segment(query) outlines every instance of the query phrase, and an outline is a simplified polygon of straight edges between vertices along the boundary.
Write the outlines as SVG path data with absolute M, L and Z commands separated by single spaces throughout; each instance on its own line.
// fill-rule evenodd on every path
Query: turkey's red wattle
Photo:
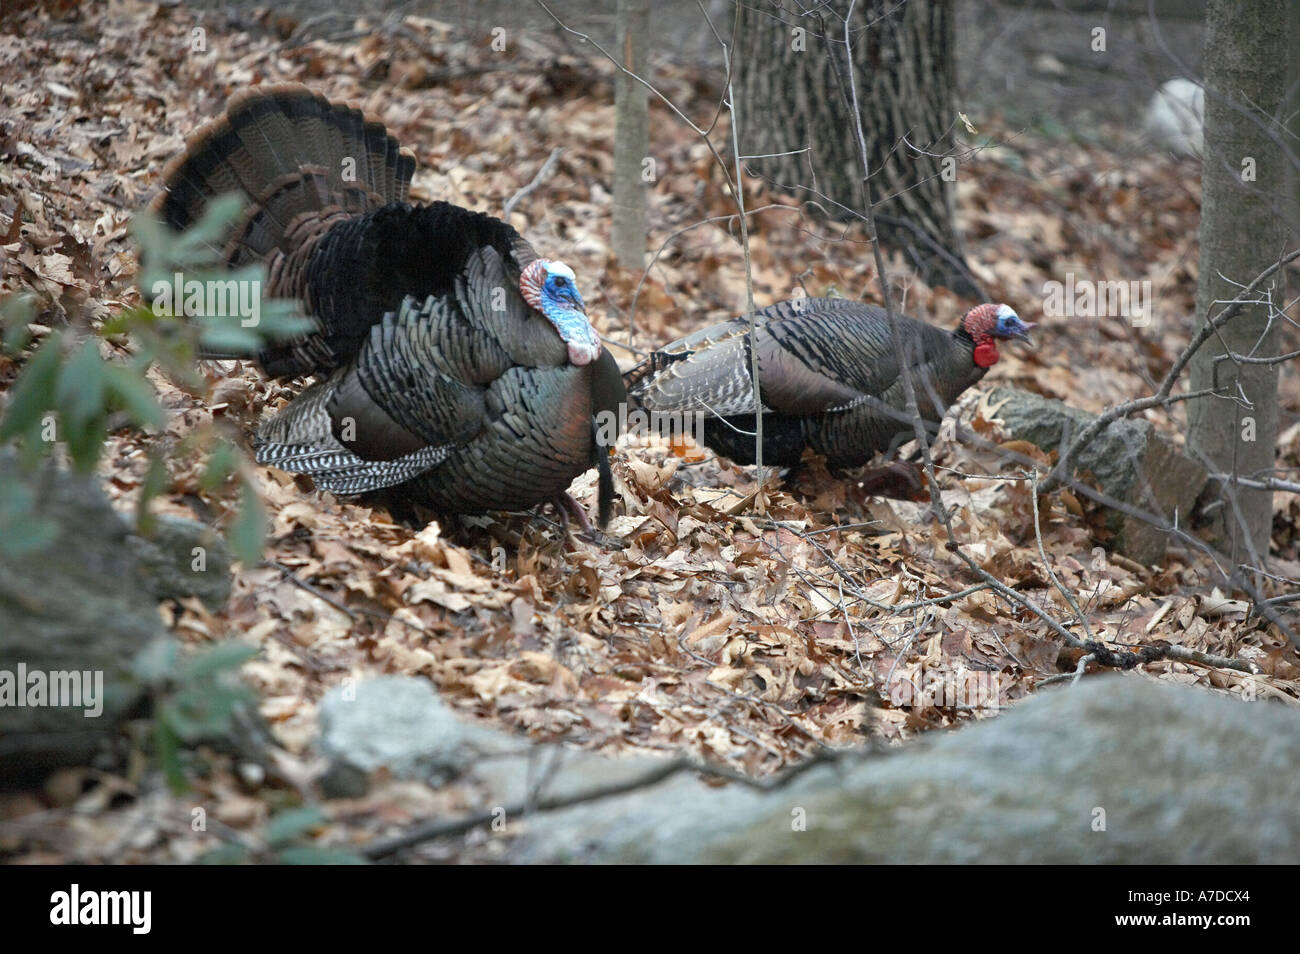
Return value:
M 999 353 L 996 346 L 992 340 L 986 340 L 976 345 L 973 358 L 975 365 L 984 368 L 992 367 L 999 359 Z

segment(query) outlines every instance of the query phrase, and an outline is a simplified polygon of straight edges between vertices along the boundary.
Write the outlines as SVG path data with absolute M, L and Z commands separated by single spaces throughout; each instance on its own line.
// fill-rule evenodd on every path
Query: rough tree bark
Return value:
M 952 57 L 954 16 L 951 0 L 859 0 L 853 8 L 853 54 L 871 168 L 875 179 L 877 229 L 883 246 L 904 252 L 929 284 L 944 284 L 961 294 L 976 295 L 955 221 L 951 178 L 957 167 L 943 158 L 953 152 L 955 70 Z M 863 208 L 863 190 L 847 87 L 843 19 L 849 10 L 849 0 L 834 0 L 811 6 L 791 0 L 753 0 L 737 4 L 737 92 L 741 117 L 741 148 L 746 156 L 766 156 L 746 161 L 750 171 L 811 202 L 821 213 L 844 220 Z M 801 16 L 803 8 L 821 12 Z
M 1214 303 L 1229 301 L 1282 253 L 1288 230 L 1280 210 L 1286 208 L 1287 175 L 1281 151 L 1274 139 L 1286 135 L 1277 117 L 1287 71 L 1287 0 L 1210 0 L 1205 41 L 1206 84 L 1197 314 L 1202 323 L 1223 307 Z M 1189 402 L 1187 438 L 1189 449 L 1207 458 L 1216 471 L 1246 477 L 1269 478 L 1275 464 L 1278 364 L 1241 364 L 1216 358 L 1228 351 L 1258 357 L 1278 356 L 1278 324 L 1270 325 L 1268 306 L 1248 306 L 1204 345 L 1190 364 L 1189 387 L 1194 390 L 1218 386 L 1225 397 Z M 1238 561 L 1248 558 L 1247 540 L 1262 557 L 1268 552 L 1272 521 L 1272 492 L 1220 485 L 1220 506 L 1210 509 L 1212 535 Z M 1243 537 L 1232 503 L 1234 496 L 1247 531 Z M 1238 388 L 1252 407 L 1237 404 Z M 1281 290 L 1275 288 L 1274 300 L 1281 302 Z
M 647 200 L 643 164 L 648 152 L 648 101 L 646 87 L 619 71 L 615 87 L 616 119 L 614 160 L 614 204 L 612 246 L 618 262 L 623 268 L 643 268 L 647 233 Z M 625 69 L 645 77 L 649 0 L 618 0 L 618 41 Z

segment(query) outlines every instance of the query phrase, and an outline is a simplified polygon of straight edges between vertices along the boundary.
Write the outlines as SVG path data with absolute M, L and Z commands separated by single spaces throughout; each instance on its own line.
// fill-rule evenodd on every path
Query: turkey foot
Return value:
M 554 499 L 554 506 L 559 516 L 566 535 L 570 532 L 569 517 L 572 516 L 578 524 L 581 532 L 573 535 L 605 549 L 623 549 L 627 546 L 620 538 L 607 534 L 595 528 L 591 523 L 583 507 L 567 492 Z
M 571 515 L 575 519 L 584 535 L 591 539 L 597 539 L 597 532 L 591 523 L 582 506 L 568 493 L 565 492 L 555 499 L 555 506 L 567 533 L 568 530 L 568 519 Z

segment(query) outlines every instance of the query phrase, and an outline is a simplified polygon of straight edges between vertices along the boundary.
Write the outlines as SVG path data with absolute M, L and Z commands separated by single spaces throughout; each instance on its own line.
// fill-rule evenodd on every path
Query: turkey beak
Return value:
M 1020 327 L 1013 332 L 1013 336 L 1027 343 L 1032 347 L 1034 343 L 1028 334 L 1029 330 L 1035 327 L 1037 323 L 1026 322 L 1022 322 Z

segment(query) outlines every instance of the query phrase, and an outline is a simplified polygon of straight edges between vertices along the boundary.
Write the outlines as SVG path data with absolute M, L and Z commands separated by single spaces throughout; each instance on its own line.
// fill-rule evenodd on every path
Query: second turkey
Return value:
M 703 413 L 703 441 L 712 450 L 741 464 L 756 462 L 756 417 L 762 413 L 763 462 L 788 468 L 798 465 L 806 448 L 824 456 L 832 469 L 856 467 L 913 434 L 887 311 L 876 306 L 848 299 L 807 297 L 777 303 L 755 313 L 755 332 L 743 317 L 695 332 L 658 350 L 625 376 L 632 404 L 665 418 Z M 969 310 L 951 332 L 903 315 L 897 316 L 905 358 L 910 368 L 920 415 L 934 425 L 953 402 L 999 361 L 998 341 L 1028 338 L 1032 326 L 1006 304 L 984 303 Z M 759 388 L 756 400 L 750 361 L 756 354 Z

